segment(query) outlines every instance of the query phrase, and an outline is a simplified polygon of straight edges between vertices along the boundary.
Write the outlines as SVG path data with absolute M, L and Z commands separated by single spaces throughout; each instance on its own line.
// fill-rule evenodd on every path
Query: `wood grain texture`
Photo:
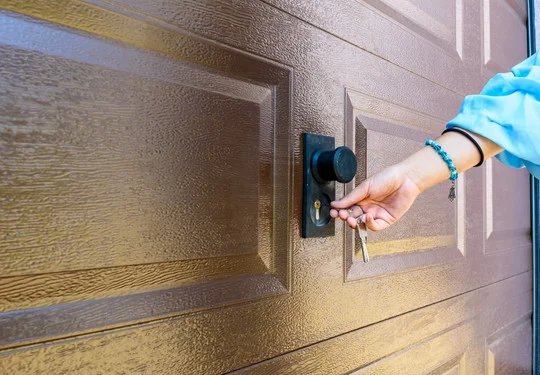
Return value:
M 386 321 L 363 329 L 346 334 L 252 366 L 234 373 L 237 374 L 284 374 L 288 373 L 331 374 L 353 373 L 358 374 L 441 374 L 452 368 L 458 367 L 461 374 L 483 374 L 488 357 L 485 348 L 487 337 L 500 330 L 501 326 L 508 324 L 510 328 L 518 326 L 519 330 L 505 330 L 514 335 L 530 333 L 530 329 L 521 331 L 524 321 L 532 315 L 532 301 L 530 272 L 501 282 Z M 514 340 L 512 349 L 531 361 L 530 340 L 525 338 L 519 342 Z M 514 357 L 518 363 L 519 358 L 510 356 L 510 362 Z M 507 299 L 501 303 L 503 294 Z M 501 372 L 510 374 L 514 372 Z
M 365 105 L 392 134 L 403 120 L 417 131 L 433 134 L 458 111 L 464 93 L 477 91 L 482 84 L 481 3 L 463 1 L 463 56 L 453 54 L 411 29 L 412 22 L 405 24 L 362 2 L 314 2 L 210 1 L 137 1 L 123 2 L 60 0 L 55 2 L 0 0 L 3 49 L 33 70 L 1 64 L 13 77 L 1 77 L 13 85 L 14 111 L 0 113 L 17 119 L 25 108 L 38 108 L 21 114 L 44 119 L 24 129 L 24 120 L 10 124 L 26 131 L 24 141 L 10 157 L 31 158 L 34 151 L 28 147 L 41 144 L 28 133 L 43 136 L 46 129 L 59 129 L 61 136 L 85 140 L 69 152 L 85 151 L 81 164 L 94 166 L 100 179 L 97 189 L 106 197 L 113 195 L 122 203 L 121 187 L 133 186 L 121 176 L 104 173 L 110 168 L 150 161 L 139 192 L 124 192 L 128 198 L 143 196 L 141 202 L 107 208 L 99 196 L 69 208 L 80 214 L 100 206 L 105 215 L 90 216 L 108 234 L 101 217 L 133 218 L 128 214 L 146 202 L 148 210 L 135 216 L 151 225 L 172 221 L 152 238 L 124 241 L 134 249 L 104 245 L 76 248 L 79 233 L 49 257 L 43 242 L 25 255 L 12 252 L 10 269 L 2 273 L 12 308 L 0 313 L 1 365 L 7 372 L 112 373 L 224 373 L 352 333 L 367 332 L 359 341 L 345 342 L 329 352 L 328 369 L 343 363 L 356 371 L 380 360 L 380 368 L 396 369 L 403 362 L 435 348 L 426 372 L 446 371 L 462 362 L 452 343 L 471 338 L 475 343 L 494 332 L 481 326 L 502 327 L 521 313 L 529 314 L 531 253 L 528 247 L 515 248 L 511 257 L 502 252 L 485 253 L 485 209 L 477 197 L 485 197 L 485 170 L 469 171 L 462 186 L 466 204 L 461 213 L 466 231 L 453 235 L 459 246 L 451 260 L 441 251 L 439 260 L 426 264 L 421 257 L 396 269 L 381 268 L 366 279 L 348 281 L 344 240 L 351 232 L 339 223 L 335 238 L 301 239 L 301 134 L 304 130 L 336 137 L 336 146 L 347 142 L 346 93 L 349 89 L 374 99 Z M 179 214 L 185 205 L 177 203 L 176 210 L 166 210 L 175 191 L 187 191 L 194 200 L 198 193 L 237 194 L 232 202 L 208 202 L 191 208 L 237 209 L 232 205 L 245 203 L 244 211 L 233 213 L 246 227 L 238 227 L 219 216 L 225 246 L 195 246 L 193 253 L 181 245 L 192 239 L 178 236 L 174 228 L 207 223 Z M 221 162 L 224 170 L 198 170 L 200 179 L 181 187 L 183 143 L 195 160 L 202 149 L 201 160 Z M 227 183 L 228 160 L 241 169 L 236 176 L 248 186 L 238 187 L 236 181 L 222 192 L 212 185 L 214 173 Z M 202 266 L 193 273 L 183 271 L 181 265 L 204 260 L 217 260 L 218 270 Z M 474 344 L 462 358 L 472 358 L 472 374 L 481 373 L 479 348 Z M 258 153 L 258 167 L 233 156 L 236 146 L 243 154 Z M 382 159 L 389 150 L 373 150 L 364 159 L 365 172 L 376 157 Z M 498 306 L 491 315 L 475 319 L 478 306 Z M 121 150 L 132 143 L 143 148 L 124 157 Z M 108 129 L 110 137 L 92 138 L 93 129 Z M 10 132 L 0 142 L 0 151 L 13 145 Z M 56 153 L 34 159 L 34 166 L 45 165 Z M 107 146 L 103 164 L 91 157 L 99 154 L 101 144 Z M 139 227 L 116 223 L 137 238 Z M 280 364 L 294 372 L 294 355 Z M 364 340 L 374 344 L 362 352 L 356 345 Z M 441 13 L 439 22 L 450 25 L 454 19 Z M 38 189 L 53 181 L 46 173 Z M 58 228 L 53 239 L 70 236 Z M 56 292 L 63 279 L 70 290 Z M 98 74 L 96 82 L 88 79 L 85 71 Z M 65 177 L 67 191 L 78 186 Z M 307 9 L 311 19 L 292 10 Z M 222 148 L 219 136 L 231 137 Z M 171 177 L 165 167 L 174 160 Z M 356 350 L 349 361 L 341 355 Z M 163 177 L 163 185 L 155 183 L 155 175 Z M 117 124 L 136 128 L 133 134 Z M 429 198 L 425 206 L 441 204 Z M 476 300 L 478 290 L 490 290 Z M 62 143 L 49 142 L 62 152 Z M 16 179 L 9 189 L 21 188 Z M 122 123 L 115 114 L 131 119 Z M 95 175 L 81 169 L 89 180 Z M 182 141 L 184 132 L 194 139 Z M 399 335 L 380 335 L 395 330 Z M 455 301 L 457 309 L 444 302 Z
M 264 100 L 271 90 L 251 84 L 252 93 L 240 79 L 221 80 L 233 88 L 231 93 L 214 93 L 212 76 L 205 77 L 207 69 L 179 62 L 173 66 L 166 81 L 146 78 L 146 64 L 159 64 L 165 68 L 171 61 L 156 59 L 143 53 L 117 54 L 122 62 L 115 62 L 113 56 L 107 63 L 115 70 L 8 47 L 0 52 L 4 62 L 1 83 L 4 91 L 1 139 L 5 146 L 2 155 L 3 173 L 2 188 L 4 200 L 0 229 L 4 234 L 1 245 L 6 249 L 0 256 L 0 269 L 4 275 L 30 272 L 29 263 L 40 273 L 80 269 L 254 253 L 271 253 L 270 237 L 273 193 L 273 116 L 260 117 L 263 104 L 273 108 L 273 102 Z M 78 50 L 80 59 L 103 45 L 97 42 Z M 184 84 L 183 76 L 199 76 L 200 88 Z M 81 39 L 57 32 L 65 38 L 64 43 L 75 43 Z M 250 95 L 249 101 L 236 98 L 241 90 Z M 135 64 L 126 72 L 117 71 L 130 63 Z M 25 75 L 15 75 L 14 67 L 26 71 Z M 33 37 L 28 29 L 27 39 Z
M 487 358 L 487 371 L 488 375 L 501 374 L 532 374 L 531 367 L 531 353 L 533 352 L 532 343 L 532 326 L 531 317 L 527 315 L 521 319 L 516 321 L 511 321 L 500 329 L 486 340 Z
M 526 1 L 502 0 L 504 1 L 483 0 L 483 8 L 482 12 L 483 22 L 482 39 L 483 37 L 483 72 L 487 78 L 496 73 L 509 71 L 513 66 L 527 57 L 526 16 L 523 11 Z
M 6 277 L 0 278 L 0 311 L 19 310 L 80 301 L 105 298 L 177 287 L 211 281 L 226 277 L 236 277 L 263 274 L 270 271 L 258 255 L 249 255 L 207 259 L 201 259 L 176 262 L 161 263 L 72 271 L 31 275 Z
M 307 22 L 327 31 L 362 49 L 366 50 L 407 70 L 412 71 L 436 83 L 462 94 L 479 91 L 483 85 L 483 79 L 478 76 L 476 62 L 479 57 L 478 42 L 480 44 L 477 19 L 480 15 L 481 4 L 475 0 L 431 2 L 370 0 L 359 2 L 345 0 L 309 2 L 281 0 L 264 0 L 268 3 Z
M 257 275 L 234 278 L 230 277 L 206 283 L 198 283 L 180 287 L 154 291 L 128 294 L 124 296 L 96 299 L 25 310 L 16 310 L 0 314 L 0 348 L 16 346 L 42 341 L 46 338 L 51 339 L 102 330 L 105 326 L 109 329 L 125 325 L 129 325 L 179 315 L 240 303 L 263 297 L 287 293 L 285 287 L 272 275 Z
M 189 52 L 207 45 L 185 36 L 180 60 L 133 48 L 1 14 L 3 30 L 3 73 L 0 85 L 7 95 L 3 95 L 0 134 L 3 169 L 0 229 L 5 234 L 0 240 L 5 251 L 0 254 L 2 293 L 0 307 L 1 346 L 19 345 L 48 337 L 56 337 L 198 311 L 285 292 L 288 284 L 288 252 L 286 222 L 273 226 L 274 212 L 288 206 L 288 162 L 281 150 L 288 150 L 288 138 L 281 128 L 288 129 L 288 69 L 220 47 L 221 60 L 251 61 L 250 69 L 234 75 L 237 65 L 216 70 L 217 61 L 204 61 Z M 275 151 L 280 151 L 280 171 L 274 171 Z M 255 73 L 259 64 L 267 65 L 262 74 Z
M 485 196 L 486 208 L 485 231 L 486 242 L 485 250 L 487 254 L 499 251 L 509 251 L 517 247 L 529 248 L 532 246 L 530 224 L 531 220 L 530 213 L 530 202 L 512 202 L 508 197 L 515 191 L 521 191 L 530 196 L 529 172 L 522 169 L 509 169 L 497 160 L 489 160 L 486 164 L 486 177 Z
M 423 370 L 434 370 L 465 354 L 464 373 L 482 374 L 486 361 L 485 338 L 497 330 L 501 325 L 518 320 L 531 313 L 531 274 L 527 273 L 504 281 L 380 323 L 302 349 L 247 368 L 239 373 L 268 374 L 303 373 L 316 374 L 342 374 L 356 369 L 363 373 L 385 373 L 417 374 Z M 64 340 L 44 345 L 0 353 L 0 368 L 14 375 L 54 369 L 59 373 L 152 373 L 173 374 L 178 373 L 217 374 L 226 371 L 227 365 L 223 360 L 231 363 L 235 359 L 218 357 L 212 347 L 224 338 L 218 334 L 207 335 L 207 341 L 200 348 L 202 356 L 193 356 L 194 343 L 190 341 L 189 328 L 195 328 L 214 333 L 217 326 L 205 326 L 202 320 L 194 317 L 182 322 L 176 319 L 69 340 Z M 265 345 L 265 342 L 247 341 L 235 348 L 236 353 L 251 345 Z M 245 322 L 238 320 L 236 330 L 245 331 Z M 275 337 L 267 336 L 266 345 L 270 345 Z M 257 327 L 258 321 L 250 321 L 250 327 Z M 198 361 L 204 357 L 209 361 Z M 413 350 L 408 350 L 413 343 Z

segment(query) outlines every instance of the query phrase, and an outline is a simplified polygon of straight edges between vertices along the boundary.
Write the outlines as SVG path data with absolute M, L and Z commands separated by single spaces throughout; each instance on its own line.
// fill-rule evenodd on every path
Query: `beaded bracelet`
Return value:
M 457 170 L 453 162 L 446 152 L 443 149 L 441 145 L 434 141 L 428 138 L 425 143 L 426 146 L 431 146 L 442 158 L 447 164 L 451 174 L 449 180 L 451 181 L 452 185 L 450 189 L 448 198 L 451 202 L 456 198 L 455 187 L 455 181 L 458 177 Z

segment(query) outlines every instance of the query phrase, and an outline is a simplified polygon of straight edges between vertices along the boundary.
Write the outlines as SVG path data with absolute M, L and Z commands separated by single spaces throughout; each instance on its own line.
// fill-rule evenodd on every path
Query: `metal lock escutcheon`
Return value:
M 303 133 L 303 203 L 302 226 L 302 237 L 306 238 L 313 237 L 327 237 L 335 234 L 335 226 L 331 224 L 330 209 L 330 202 L 335 200 L 335 182 L 347 183 L 353 180 L 357 170 L 357 160 L 353 151 L 344 145 L 335 149 L 335 138 L 311 133 Z

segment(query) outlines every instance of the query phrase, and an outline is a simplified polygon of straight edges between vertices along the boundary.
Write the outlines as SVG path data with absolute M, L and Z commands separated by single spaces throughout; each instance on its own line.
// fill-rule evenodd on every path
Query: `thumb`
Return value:
M 365 180 L 346 196 L 339 200 L 331 202 L 331 206 L 338 209 L 347 208 L 353 206 L 367 197 L 369 193 L 369 180 Z

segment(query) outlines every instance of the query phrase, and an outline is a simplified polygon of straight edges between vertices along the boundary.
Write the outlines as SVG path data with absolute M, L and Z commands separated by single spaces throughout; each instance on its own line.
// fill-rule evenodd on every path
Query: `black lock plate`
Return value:
M 334 236 L 335 232 L 335 226 L 330 216 L 330 202 L 335 200 L 335 181 L 330 181 L 319 183 L 315 178 L 312 172 L 313 167 L 311 162 L 314 154 L 319 151 L 331 151 L 335 149 L 335 139 L 332 137 L 309 133 L 303 133 L 303 193 L 302 238 Z M 319 216 L 317 220 L 315 204 L 316 200 L 320 200 Z

